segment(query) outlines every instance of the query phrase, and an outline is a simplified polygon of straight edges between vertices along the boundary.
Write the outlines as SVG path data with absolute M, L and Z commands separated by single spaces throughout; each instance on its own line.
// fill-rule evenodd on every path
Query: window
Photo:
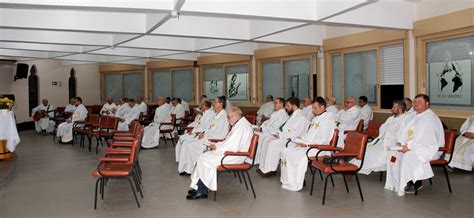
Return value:
M 430 42 L 426 43 L 426 79 L 427 92 L 431 99 L 431 104 L 440 107 L 460 107 L 458 108 L 474 107 L 474 96 L 471 84 L 474 84 L 474 77 L 472 72 L 474 71 L 474 35 Z
M 242 102 L 249 101 L 249 64 L 238 64 L 236 65 L 208 66 L 203 68 L 204 72 L 204 76 L 203 93 L 205 95 L 210 99 L 214 99 L 218 97 L 223 95 L 227 96 L 230 101 L 240 101 Z
M 31 69 L 30 70 L 30 74 L 28 77 L 28 92 L 29 112 L 30 116 L 32 116 L 31 111 L 32 113 L 32 109 L 36 107 L 39 103 L 39 85 L 38 80 L 37 69 L 35 65 L 32 65 Z
M 260 62 L 262 74 L 262 93 L 261 100 L 265 99 L 266 96 L 271 95 L 275 97 L 281 97 L 288 98 L 293 96 L 302 99 L 305 97 L 310 97 L 313 92 L 311 88 L 313 77 L 311 72 L 312 68 L 311 65 L 311 58 L 306 58 L 288 59 L 264 61 Z
M 160 96 L 165 97 L 171 96 L 180 98 L 185 101 L 189 102 L 193 102 L 193 69 L 191 68 L 180 69 L 176 68 L 169 69 L 162 69 L 152 70 L 151 76 L 151 80 L 152 99 L 156 99 Z
M 333 55 L 332 58 L 332 89 L 333 97 L 337 98 L 336 99 L 336 102 L 342 102 L 342 76 L 341 59 L 341 55 Z
M 377 84 L 376 75 L 376 53 L 375 49 L 370 51 L 367 51 L 348 53 L 344 55 L 344 68 L 345 92 L 345 96 L 351 96 L 358 97 L 363 95 L 368 97 L 368 103 L 376 103 Z
M 404 99 L 404 60 L 403 56 L 404 52 L 403 44 L 396 44 L 394 45 L 384 46 L 380 48 L 381 58 L 381 67 L 380 80 L 381 85 L 380 89 L 381 97 L 381 109 L 388 109 L 392 108 L 392 102 L 395 100 Z
M 131 98 L 135 98 L 142 95 L 142 72 L 112 72 L 110 73 L 104 73 L 104 95 L 105 99 L 112 98 L 117 99 L 122 97 Z

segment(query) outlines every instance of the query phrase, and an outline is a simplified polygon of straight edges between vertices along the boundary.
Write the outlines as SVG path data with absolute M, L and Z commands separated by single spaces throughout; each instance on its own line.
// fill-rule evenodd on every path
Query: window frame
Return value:
M 124 90 L 124 83 L 123 76 L 124 74 L 135 73 L 140 73 L 141 78 L 140 83 L 141 81 L 141 88 L 140 92 L 142 97 L 146 96 L 145 95 L 145 83 L 144 70 L 143 66 L 129 67 L 124 67 L 120 65 L 109 65 L 111 66 L 105 65 L 107 66 L 100 66 L 100 77 L 101 99 L 101 103 L 105 103 L 107 100 L 105 94 L 105 77 L 106 75 L 115 74 L 120 74 L 121 76 L 121 94 L 123 98 Z
M 178 66 L 174 67 L 158 67 L 148 68 L 147 72 L 147 76 L 148 80 L 147 79 L 148 90 L 149 96 L 148 94 L 148 99 L 147 99 L 149 103 L 153 103 L 156 99 L 153 99 L 153 72 L 156 71 L 168 71 L 170 81 L 168 81 L 170 85 L 168 90 L 171 96 L 162 96 L 165 97 L 180 97 L 178 96 L 172 96 L 173 94 L 173 71 L 180 70 L 191 70 L 192 74 L 192 100 L 187 103 L 192 105 L 196 104 L 195 97 L 195 78 L 196 80 L 195 72 L 195 68 L 192 66 Z

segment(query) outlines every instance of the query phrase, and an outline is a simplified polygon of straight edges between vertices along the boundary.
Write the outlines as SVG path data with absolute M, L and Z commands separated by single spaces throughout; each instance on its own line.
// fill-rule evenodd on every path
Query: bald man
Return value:
M 339 110 L 336 105 L 336 98 L 334 97 L 327 96 L 329 97 L 326 97 L 327 108 L 326 109 L 327 112 L 331 113 L 336 116 L 338 114 Z
M 32 109 L 32 115 L 33 115 L 38 112 L 44 114 L 45 116 L 39 120 L 34 122 L 35 124 L 35 128 L 38 133 L 43 134 L 52 133 L 54 128 L 54 121 L 49 118 L 54 118 L 54 110 L 55 108 L 49 104 L 47 99 L 43 99 L 41 104 L 36 107 Z
M 113 109 L 117 107 L 114 102 L 112 97 L 111 97 L 107 99 L 107 103 L 104 104 L 100 111 L 100 114 L 110 115 L 113 114 Z
M 309 97 L 305 97 L 303 100 L 303 108 L 301 110 L 302 114 L 307 118 L 308 122 L 311 122 L 314 117 L 314 115 L 312 111 L 312 103 L 310 98 Z
M 353 97 L 348 97 L 344 102 L 344 109 L 340 111 L 339 112 L 336 116 L 336 123 L 339 130 L 339 136 L 337 146 L 340 147 L 344 147 L 345 134 L 344 131 L 349 131 L 356 130 L 356 129 L 361 118 L 360 110 L 356 105 L 356 99 Z

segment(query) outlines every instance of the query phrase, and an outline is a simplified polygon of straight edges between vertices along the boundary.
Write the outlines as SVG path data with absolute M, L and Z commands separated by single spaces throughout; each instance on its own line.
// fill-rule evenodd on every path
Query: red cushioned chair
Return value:
M 82 127 L 76 130 L 76 135 L 78 134 L 80 137 L 80 147 L 84 148 L 84 146 L 85 136 L 89 136 L 88 135 L 92 130 L 94 128 L 98 125 L 99 125 L 100 119 L 100 115 L 96 114 L 90 114 L 87 120 Z M 90 143 L 90 139 L 89 137 L 89 141 Z
M 99 158 L 99 164 L 92 174 L 93 177 L 97 178 L 95 187 L 95 191 L 94 210 L 97 206 L 97 196 L 99 192 L 101 195 L 101 199 L 104 199 L 105 187 L 106 182 L 110 179 L 126 179 L 129 183 L 136 202 L 138 207 L 140 206 L 135 190 L 137 188 L 143 199 L 143 195 L 138 178 L 136 168 L 135 166 L 137 162 L 138 158 L 139 150 L 143 133 L 143 128 L 141 128 L 139 133 L 140 137 L 132 142 L 131 152 L 125 157 L 103 157 Z
M 363 133 L 364 121 L 365 120 L 361 119 L 360 120 L 355 130 L 348 130 L 344 131 L 344 134 L 346 134 L 350 132 L 352 132 Z
M 323 160 L 319 159 L 312 161 L 311 167 L 321 171 L 323 173 L 327 174 L 325 179 L 323 197 L 322 202 L 323 206 L 325 202 L 328 178 L 335 174 L 341 174 L 343 177 L 345 186 L 348 193 L 349 191 L 346 179 L 346 174 L 355 175 L 360 195 L 362 202 L 364 200 L 359 180 L 357 175 L 358 171 L 362 168 L 365 154 L 365 149 L 368 136 L 364 134 L 353 132 L 349 132 L 346 137 L 344 149 L 333 147 L 323 148 L 325 147 L 319 147 L 320 151 L 339 151 L 330 155 L 335 161 L 332 163 L 327 163 Z M 361 162 L 360 166 L 354 165 L 348 162 L 348 158 L 355 158 L 362 161 Z M 313 173 L 310 196 L 313 192 L 314 182 L 314 175 Z
M 455 131 L 451 130 L 444 130 L 445 143 L 444 147 L 439 147 L 439 151 L 443 152 L 443 155 L 441 155 L 440 159 L 430 161 L 431 166 L 434 167 L 442 167 L 447 181 L 448 188 L 450 193 L 452 193 L 452 189 L 450 183 L 448 172 L 447 168 L 450 163 L 452 159 L 455 143 L 455 135 L 456 137 Z M 444 159 L 445 155 L 450 155 L 449 160 Z M 430 177 L 429 181 L 432 186 L 432 180 Z M 415 191 L 415 195 L 417 195 L 418 194 L 416 188 Z
M 337 143 L 339 134 L 339 130 L 337 129 L 335 129 L 329 145 L 325 145 L 311 144 L 307 145 L 309 148 L 306 153 L 306 154 L 308 161 L 308 165 L 310 165 L 312 161 L 316 160 L 320 152 L 318 150 L 318 153 L 314 156 L 309 156 L 310 149 L 311 150 L 316 149 L 333 148 L 337 148 Z M 312 174 L 316 173 L 315 172 L 312 167 L 309 167 Z M 318 170 L 320 175 L 321 180 L 323 180 L 323 177 L 321 171 Z
M 168 134 L 169 135 L 173 146 L 176 144 L 174 144 L 173 133 L 175 129 L 176 131 L 176 125 L 177 127 L 176 120 L 176 114 L 171 114 L 172 120 L 171 118 L 171 122 L 163 122 L 159 124 L 160 133 L 161 135 L 162 133 L 165 144 L 166 145 L 167 145 L 167 141 L 166 134 Z M 171 128 L 163 129 L 164 126 L 172 126 Z
M 379 133 L 380 126 L 384 123 L 383 122 L 372 120 L 370 122 L 369 120 L 367 131 L 366 129 L 363 133 L 367 135 L 368 135 L 369 140 L 372 139 L 374 139 L 378 137 Z
M 246 114 L 245 117 L 252 125 L 255 125 L 256 123 L 256 115 L 250 114 Z
M 254 198 L 256 198 L 256 196 L 251 178 L 248 172 L 254 165 L 254 158 L 257 150 L 259 135 L 253 134 L 252 138 L 247 152 L 224 152 L 224 156 L 221 160 L 221 164 L 217 168 L 217 177 L 223 172 L 234 172 L 238 175 L 240 180 L 240 174 L 242 174 L 243 179 L 245 183 L 246 188 L 248 191 L 248 187 L 245 175 L 247 175 L 249 182 Z M 253 160 L 251 164 L 244 162 L 240 164 L 224 164 L 225 158 L 231 156 L 237 156 L 246 157 Z M 214 201 L 216 200 L 217 190 L 214 194 Z

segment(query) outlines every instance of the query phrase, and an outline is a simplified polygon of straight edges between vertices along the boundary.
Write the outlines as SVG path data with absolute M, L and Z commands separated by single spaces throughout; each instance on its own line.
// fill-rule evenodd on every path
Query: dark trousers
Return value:
M 197 192 L 201 193 L 199 194 L 203 194 L 207 195 L 208 193 L 208 189 L 200 179 L 197 184 L 198 187 Z

